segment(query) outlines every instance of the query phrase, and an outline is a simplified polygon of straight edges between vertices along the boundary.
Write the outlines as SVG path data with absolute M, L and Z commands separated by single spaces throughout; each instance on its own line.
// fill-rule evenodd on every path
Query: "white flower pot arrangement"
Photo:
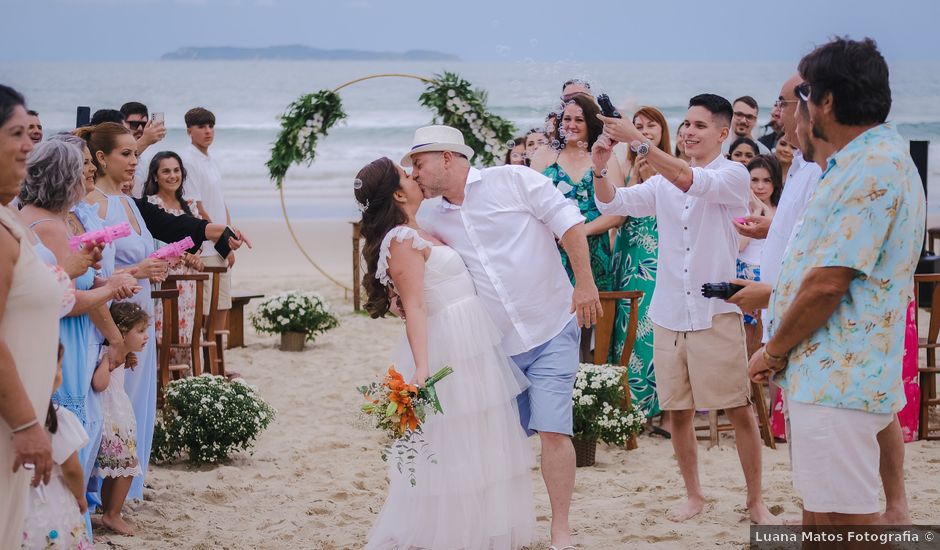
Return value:
M 581 364 L 576 379 L 573 394 L 573 440 L 575 447 L 578 467 L 593 466 L 596 444 L 599 440 L 614 446 L 624 446 L 631 436 L 641 431 L 646 421 L 645 413 L 636 409 L 630 410 L 622 378 L 626 375 L 626 368 L 607 364 L 601 365 Z
M 307 340 L 313 341 L 315 336 L 338 326 L 339 321 L 324 298 L 315 293 L 292 290 L 268 298 L 261 302 L 256 312 L 251 315 L 251 322 L 256 331 L 263 334 L 279 334 L 281 338 L 280 350 L 285 351 L 302 351 Z

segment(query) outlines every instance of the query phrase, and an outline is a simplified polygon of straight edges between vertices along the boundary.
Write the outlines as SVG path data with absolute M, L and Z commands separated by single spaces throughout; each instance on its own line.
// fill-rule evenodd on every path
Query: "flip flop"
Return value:
M 548 550 L 576 550 L 576 546 L 570 545 L 559 548 L 553 545 L 551 546 L 550 546 Z

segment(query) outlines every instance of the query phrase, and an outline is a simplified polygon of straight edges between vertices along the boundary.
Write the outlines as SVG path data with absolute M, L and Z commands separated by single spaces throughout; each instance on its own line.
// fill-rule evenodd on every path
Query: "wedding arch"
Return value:
M 469 82 L 454 73 L 444 72 L 431 78 L 401 73 L 387 73 L 364 76 L 342 84 L 331 90 L 325 89 L 302 96 L 289 105 L 281 118 L 281 129 L 271 151 L 271 157 L 266 163 L 270 177 L 279 192 L 282 212 L 290 234 L 295 244 L 309 263 L 320 273 L 333 283 L 347 291 L 356 291 L 326 272 L 305 249 L 293 229 L 287 212 L 284 194 L 284 180 L 291 165 L 303 163 L 309 166 L 316 159 L 316 147 L 321 137 L 325 137 L 331 128 L 346 117 L 339 92 L 348 87 L 365 81 L 382 78 L 406 78 L 418 80 L 425 84 L 425 90 L 419 97 L 419 104 L 435 111 L 433 123 L 455 127 L 463 133 L 467 144 L 473 149 L 475 162 L 483 167 L 501 162 L 512 145 L 515 129 L 509 121 L 486 110 L 487 96 L 485 91 L 473 88 Z

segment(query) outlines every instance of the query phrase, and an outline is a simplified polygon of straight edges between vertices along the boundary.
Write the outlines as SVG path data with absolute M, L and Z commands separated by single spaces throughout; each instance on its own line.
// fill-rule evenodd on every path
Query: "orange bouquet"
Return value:
M 387 461 L 389 450 L 397 455 L 397 465 L 399 472 L 404 473 L 404 467 L 408 468 L 411 485 L 416 485 L 413 463 L 415 456 L 426 449 L 421 433 L 421 426 L 428 413 L 444 413 L 435 389 L 436 383 L 454 371 L 449 367 L 444 367 L 426 380 L 425 386 L 420 388 L 415 385 L 406 383 L 403 376 L 391 365 L 383 381 L 359 387 L 358 390 L 367 401 L 362 406 L 362 412 L 371 419 L 377 429 L 385 432 L 390 440 L 382 454 L 382 459 Z

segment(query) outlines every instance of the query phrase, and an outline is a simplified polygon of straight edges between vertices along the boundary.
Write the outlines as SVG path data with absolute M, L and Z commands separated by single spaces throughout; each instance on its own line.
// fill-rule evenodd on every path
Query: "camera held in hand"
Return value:
M 723 282 L 719 283 L 705 283 L 702 287 L 702 295 L 707 298 L 718 298 L 727 300 L 744 287 L 740 285 L 727 282 Z

